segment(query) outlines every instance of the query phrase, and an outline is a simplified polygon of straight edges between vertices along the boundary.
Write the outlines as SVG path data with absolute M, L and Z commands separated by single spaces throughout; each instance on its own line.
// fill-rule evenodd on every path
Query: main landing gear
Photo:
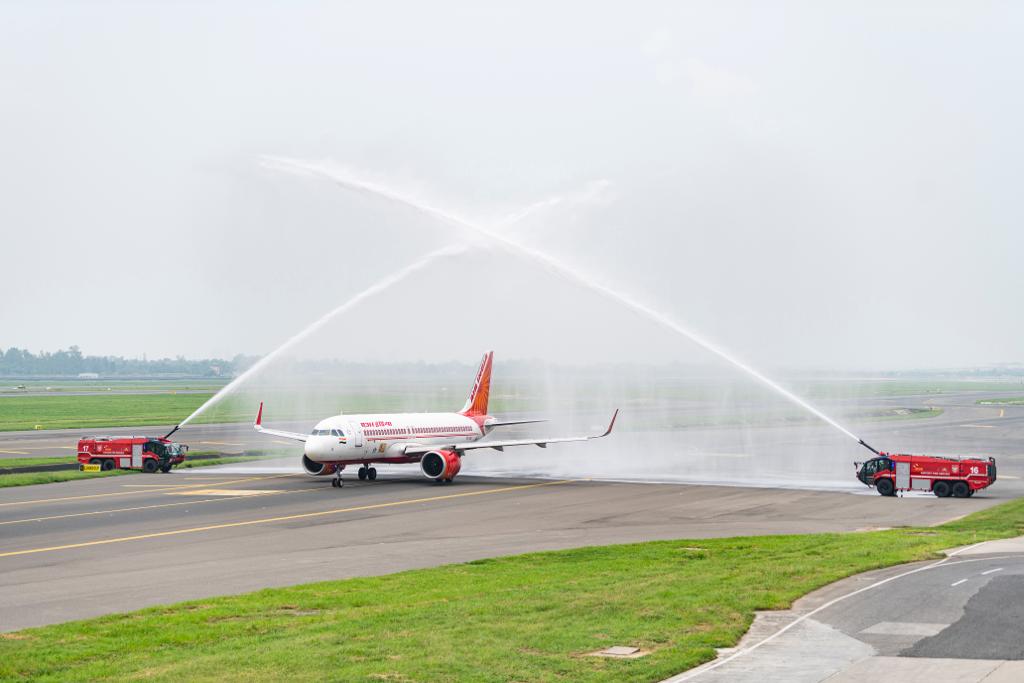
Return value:
M 373 481 L 377 478 L 377 473 L 376 469 L 367 465 L 363 465 L 365 466 L 360 467 L 357 473 L 359 480 L 368 480 Z

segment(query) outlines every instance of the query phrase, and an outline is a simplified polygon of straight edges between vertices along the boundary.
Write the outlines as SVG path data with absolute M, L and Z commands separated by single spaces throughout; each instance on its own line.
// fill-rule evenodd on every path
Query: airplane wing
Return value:
M 522 420 L 500 420 L 488 421 L 486 424 L 487 427 L 494 427 L 519 425 L 539 423 L 549 421 L 546 419 L 526 419 Z
M 280 430 L 264 428 L 261 423 L 262 419 L 263 402 L 261 402 L 256 420 L 254 424 L 255 431 L 262 433 L 289 439 L 299 441 L 305 442 L 307 438 L 306 434 L 292 432 Z
M 508 447 L 528 445 L 533 445 L 544 448 L 551 443 L 559 443 L 585 441 L 605 437 L 611 433 L 619 411 L 617 408 L 608 427 L 602 434 L 574 437 L 503 440 L 489 440 L 458 444 L 429 446 L 413 445 L 406 448 L 403 452 L 407 455 L 417 455 L 437 450 L 453 450 L 461 453 L 471 450 L 490 448 L 501 451 Z

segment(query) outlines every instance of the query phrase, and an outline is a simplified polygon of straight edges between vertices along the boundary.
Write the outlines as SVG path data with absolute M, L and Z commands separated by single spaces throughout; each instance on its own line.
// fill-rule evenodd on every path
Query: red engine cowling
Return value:
M 334 474 L 340 467 L 333 463 L 322 463 L 313 461 L 303 454 L 302 461 L 302 465 L 306 473 L 315 476 L 324 476 Z M 341 470 L 345 467 L 341 465 Z
M 456 452 L 447 450 L 439 450 L 425 453 L 420 461 L 421 470 L 427 478 L 437 481 L 449 480 L 455 477 L 461 468 L 461 458 Z

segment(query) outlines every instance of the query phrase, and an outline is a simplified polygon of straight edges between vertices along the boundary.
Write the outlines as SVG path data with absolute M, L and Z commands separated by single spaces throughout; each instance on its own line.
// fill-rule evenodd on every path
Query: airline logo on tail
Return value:
M 483 416 L 487 414 L 491 373 L 493 357 L 493 350 L 484 354 L 470 395 L 460 413 L 467 416 Z

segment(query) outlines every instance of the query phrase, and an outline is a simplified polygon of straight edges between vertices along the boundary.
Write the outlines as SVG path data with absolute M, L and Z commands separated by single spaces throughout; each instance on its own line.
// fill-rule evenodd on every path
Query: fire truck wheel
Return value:
M 937 481 L 933 486 L 933 492 L 935 496 L 940 497 L 948 497 L 951 491 L 949 483 L 945 481 Z
M 115 464 L 113 459 L 105 459 L 102 461 L 101 470 L 104 471 L 109 471 L 115 469 Z
M 367 471 L 366 475 L 368 480 L 373 481 L 377 478 L 377 470 L 371 466 Z
M 881 496 L 891 496 L 895 495 L 895 491 L 893 481 L 887 478 L 881 478 L 876 484 L 876 489 Z
M 956 481 L 952 487 L 952 493 L 954 497 L 961 498 L 967 498 L 970 494 L 970 489 L 966 481 Z
M 143 471 L 147 473 L 155 473 L 158 468 L 158 464 L 155 459 L 146 459 L 143 463 Z
M 172 465 L 168 464 L 161 467 L 160 468 L 161 472 L 166 473 L 167 473 L 172 469 Z

